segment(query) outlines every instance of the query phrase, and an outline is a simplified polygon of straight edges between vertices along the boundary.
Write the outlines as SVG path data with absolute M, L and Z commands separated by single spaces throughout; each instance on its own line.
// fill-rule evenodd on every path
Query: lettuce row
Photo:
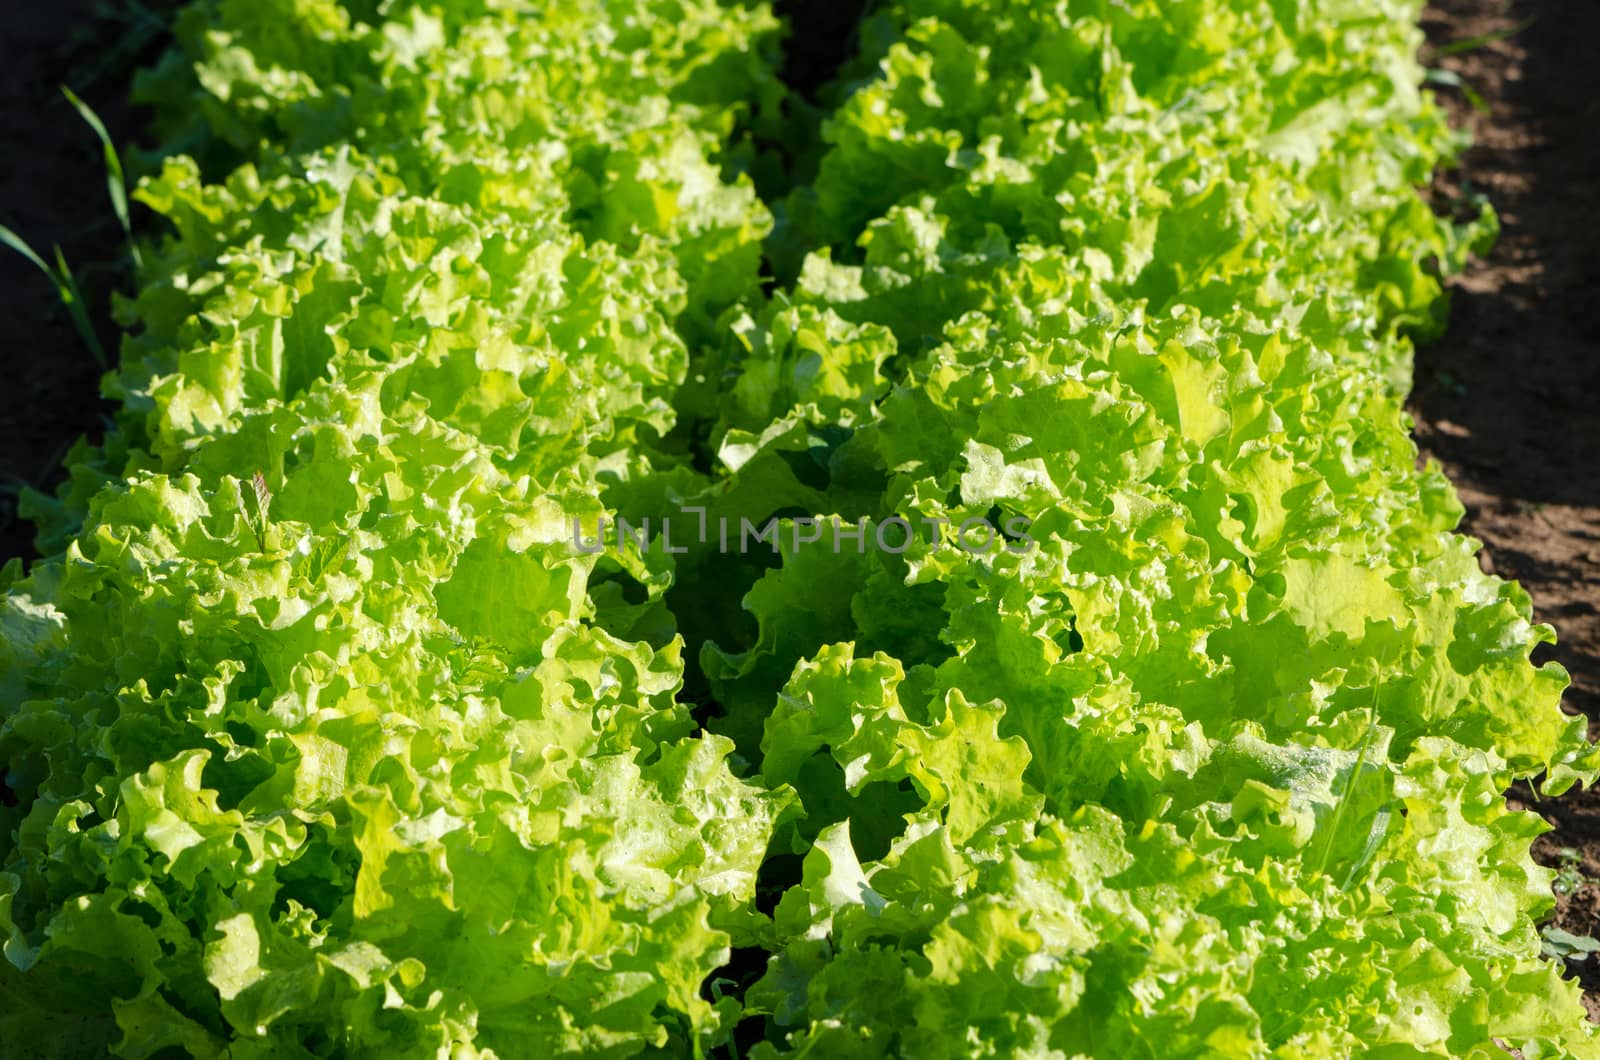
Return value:
M 386 5 L 383 13 L 317 3 L 194 5 L 178 23 L 185 49 L 144 87 L 174 118 L 205 121 L 197 158 L 238 157 L 223 180 L 205 181 L 199 162 L 177 155 L 136 194 L 173 223 L 123 314 L 130 331 L 111 389 L 123 401 L 118 431 L 99 452 L 83 449 L 60 499 L 35 504 L 63 551 L 10 586 L 5 599 L 3 752 L 9 797 L 0 812 L 6 1039 L 48 1041 L 62 1056 L 631 1055 L 644 1048 L 702 1052 L 734 1016 L 701 989 L 749 927 L 758 866 L 793 797 L 734 776 L 728 739 L 698 731 L 680 689 L 681 643 L 629 634 L 621 579 L 661 596 L 663 578 L 624 557 L 608 565 L 572 549 L 567 519 L 604 513 L 603 488 L 675 460 L 666 441 L 695 344 L 726 305 L 755 291 L 769 212 L 721 157 L 745 99 L 767 84 L 771 15 L 704 4 L 568 5 L 540 20 L 509 4 Z
M 1565 674 L 1527 661 L 1539 639 L 1524 592 L 1479 572 L 1448 482 L 1416 464 L 1402 409 L 1412 341 L 1440 323 L 1440 276 L 1493 231 L 1492 216 L 1459 230 L 1435 219 L 1412 190 L 1459 146 L 1419 83 L 1413 1 L 887 3 L 862 27 L 863 54 L 832 88 L 813 180 L 767 207 L 754 195 L 752 138 L 784 130 L 771 15 L 758 6 L 650 1 L 561 5 L 205 1 L 179 17 L 181 49 L 143 82 L 175 155 L 137 194 L 173 223 L 125 314 L 119 428 L 102 448 L 81 447 L 60 497 L 31 499 L 51 560 L 5 576 L 0 901 L 6 1034 L 58 1043 L 57 1055 L 696 1055 L 736 1043 L 751 1056 L 1353 1055 L 1596 1055 L 1574 989 L 1535 956 L 1549 878 L 1525 856 L 1540 821 L 1502 806 L 1504 784 L 1545 771 L 1550 792 L 1596 772 L 1580 723 L 1555 710 Z M 573 522 L 680 518 L 688 507 L 717 522 L 782 520 L 771 552 L 579 547 Z M 971 519 L 1026 521 L 1031 549 L 952 548 L 947 531 Z M 888 551 L 799 515 L 946 527 Z
M 783 475 L 779 456 L 827 450 L 828 491 L 845 517 L 1028 520 L 1036 552 L 973 554 L 919 540 L 903 555 L 793 548 L 743 599 L 761 627 L 746 651 L 707 646 L 703 661 L 726 717 L 710 722 L 763 762 L 766 782 L 793 784 L 807 813 L 791 838 L 805 871 L 774 912 L 779 954 L 745 997 L 774 1032 L 752 1055 L 1349 1055 L 1366 1052 L 1593 1055 L 1574 989 L 1534 958 L 1548 883 L 1522 851 L 1543 825 L 1498 803 L 1508 781 L 1545 772 L 1550 791 L 1593 773 L 1581 722 L 1556 710 L 1566 674 L 1527 661 L 1539 639 L 1523 591 L 1480 573 L 1471 541 L 1450 534 L 1462 511 L 1436 467 L 1419 472 L 1402 408 L 1413 339 L 1438 327 L 1441 272 L 1493 231 L 1492 217 L 1460 230 L 1436 220 L 1413 191 L 1458 145 L 1433 103 L 1417 92 L 1415 5 L 1253 4 L 993 5 L 907 1 L 882 8 L 863 69 L 845 80 L 814 181 L 781 204 L 793 245 L 812 247 L 769 314 L 784 335 L 797 315 L 872 334 L 881 375 L 834 407 L 809 399 L 809 379 L 862 360 L 852 347 L 816 368 L 769 342 L 741 342 L 716 437 L 738 480 Z

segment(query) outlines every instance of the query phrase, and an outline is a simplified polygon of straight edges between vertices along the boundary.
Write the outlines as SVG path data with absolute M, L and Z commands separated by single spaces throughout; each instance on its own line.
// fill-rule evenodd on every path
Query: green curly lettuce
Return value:
M 1500 799 L 1510 781 L 1542 775 L 1548 793 L 1595 776 L 1600 759 L 1557 705 L 1567 675 L 1529 653 L 1548 638 L 1522 589 L 1481 573 L 1452 488 L 1406 437 L 1411 350 L 1443 322 L 1442 278 L 1495 233 L 1492 214 L 1460 227 L 1434 217 L 1415 190 L 1462 145 L 1421 85 L 1415 0 L 894 1 L 875 8 L 813 131 L 775 77 L 781 26 L 761 5 L 680 0 L 560 4 L 200 0 L 177 17 L 178 49 L 141 81 L 170 155 L 135 194 L 170 223 L 125 304 L 116 430 L 77 451 L 57 497 L 28 496 L 46 559 L 1 576 L 0 1031 L 24 1056 L 583 1056 L 1600 1056 L 1574 987 L 1537 956 L 1551 877 L 1526 856 L 1543 823 Z M 755 194 L 762 145 L 788 135 L 803 180 L 768 205 Z

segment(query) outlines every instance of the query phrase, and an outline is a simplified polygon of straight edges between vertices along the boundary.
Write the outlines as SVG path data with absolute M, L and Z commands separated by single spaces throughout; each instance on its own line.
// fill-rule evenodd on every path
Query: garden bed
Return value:
M 1600 148 L 1593 133 L 1600 111 L 1592 75 L 1600 66 L 1600 13 L 1586 6 L 1456 0 L 1430 8 L 1427 24 L 1437 67 L 1453 73 L 1438 88 L 1479 140 L 1458 171 L 1441 177 L 1435 195 L 1442 208 L 1481 191 L 1499 208 L 1505 234 L 1491 255 L 1458 278 L 1449 334 L 1419 352 L 1414 404 L 1419 444 L 1443 462 L 1469 510 L 1464 529 L 1486 541 L 1485 569 L 1520 582 L 1532 593 L 1538 617 L 1556 626 L 1563 640 L 1550 654 L 1574 674 L 1567 709 L 1600 718 L 1600 403 L 1600 331 L 1589 286 L 1595 272 L 1594 193 L 1600 185 Z M 147 117 L 126 106 L 127 77 L 135 65 L 152 59 L 163 43 L 154 23 L 69 1 L 30 7 L 0 28 L 0 137 L 13 148 L 0 163 L 0 219 L 43 247 L 58 243 L 81 277 L 104 345 L 114 350 L 115 331 L 105 310 L 111 291 L 127 289 L 120 230 L 106 207 L 98 144 L 54 89 L 58 82 L 75 86 L 106 120 L 119 144 L 139 142 Z M 80 434 L 97 435 L 105 410 L 93 397 L 99 370 L 42 278 L 17 258 L 0 260 L 0 296 L 10 331 L 5 347 L 10 384 L 0 396 L 0 419 L 9 425 L 0 462 L 8 481 L 50 488 L 67 449 Z M 1600 876 L 1600 799 L 1579 791 L 1548 801 L 1520 788 L 1511 797 L 1535 805 L 1557 828 L 1534 848 L 1542 864 L 1567 865 L 1583 877 Z M 1569 875 L 1555 922 L 1576 935 L 1592 935 L 1600 918 L 1600 888 Z M 0 503 L 1 558 L 28 555 L 31 529 L 13 519 L 10 490 Z M 794 54 L 828 63 L 840 31 L 830 25 Z M 804 81 L 815 71 L 790 69 L 791 80 Z M 1573 971 L 1588 976 L 1590 962 L 1575 962 Z

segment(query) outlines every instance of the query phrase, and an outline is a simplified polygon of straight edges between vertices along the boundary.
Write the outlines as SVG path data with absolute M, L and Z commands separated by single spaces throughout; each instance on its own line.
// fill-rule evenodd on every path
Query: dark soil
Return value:
M 130 288 L 126 243 L 108 196 L 106 170 L 98 140 L 59 90 L 69 86 L 100 115 L 118 146 L 138 141 L 148 121 L 127 103 L 132 70 L 155 57 L 162 43 L 158 25 L 113 13 L 108 0 L 52 0 L 10 5 L 0 23 L 0 219 L 49 261 L 58 245 L 77 278 L 103 348 L 114 359 L 118 336 L 108 314 L 111 292 Z M 110 407 L 98 399 L 100 367 L 47 278 L 19 255 L 0 247 L 0 318 L 6 325 L 0 355 L 0 561 L 33 555 L 33 527 L 16 517 L 17 494 L 25 484 L 50 492 L 62 476 L 61 460 L 80 435 L 98 436 Z
M 792 28 L 784 43 L 784 63 L 780 73 L 784 84 L 806 96 L 811 97 L 856 53 L 859 42 L 857 27 L 872 4 L 872 0 L 773 0 L 774 12 Z
M 1483 567 L 1528 588 L 1539 620 L 1555 626 L 1561 643 L 1535 656 L 1558 660 L 1574 677 L 1563 708 L 1589 717 L 1591 737 L 1600 731 L 1600 320 L 1594 287 L 1600 250 L 1600 5 L 1549 0 L 1436 0 L 1427 11 L 1432 65 L 1454 72 L 1480 100 L 1476 107 L 1466 92 L 1442 87 L 1439 92 L 1477 141 L 1458 172 L 1442 177 L 1440 192 L 1486 193 L 1502 217 L 1503 235 L 1494 251 L 1455 281 L 1451 325 L 1445 339 L 1419 351 L 1413 409 L 1419 445 L 1444 465 L 1469 511 L 1462 529 L 1484 541 Z M 1600 930 L 1600 790 L 1540 801 L 1520 786 L 1511 799 L 1542 812 L 1556 829 L 1536 842 L 1535 859 L 1553 867 L 1565 861 L 1591 879 L 1557 900 L 1556 924 L 1581 936 Z M 1592 959 L 1570 965 L 1584 979 L 1591 1018 L 1600 1018 L 1600 963 Z M 1484 38 L 1480 45 L 1453 55 L 1442 54 L 1452 43 Z
M 1455 73 L 1488 110 L 1480 114 L 1466 91 L 1441 85 L 1438 91 L 1478 140 L 1458 171 L 1440 178 L 1439 197 L 1485 192 L 1500 211 L 1505 233 L 1495 251 L 1454 282 L 1452 325 L 1444 340 L 1419 351 L 1413 411 L 1420 446 L 1444 465 L 1469 509 L 1463 530 L 1485 541 L 1485 568 L 1521 582 L 1532 594 L 1538 618 L 1557 627 L 1562 643 L 1540 655 L 1561 661 L 1575 678 L 1564 707 L 1600 729 L 1600 306 L 1591 290 L 1600 255 L 1600 5 L 1542 0 L 1437 0 L 1428 8 L 1429 64 Z M 146 118 L 126 104 L 131 72 L 162 46 L 158 30 L 124 15 L 113 0 L 13 4 L 0 24 L 0 217 L 46 256 L 57 243 L 80 278 L 104 347 L 114 355 L 117 335 L 106 311 L 111 291 L 128 287 L 123 238 L 108 203 L 99 144 L 57 91 L 66 82 L 99 112 L 119 145 L 138 141 Z M 97 436 L 108 410 L 96 397 L 99 369 L 48 281 L 20 257 L 0 252 L 0 311 L 9 328 L 0 349 L 6 385 L 0 388 L 0 560 L 32 554 L 32 528 L 15 517 L 16 492 L 24 483 L 49 491 L 61 477 L 60 460 L 80 435 Z M 1535 844 L 1535 858 L 1547 865 L 1567 864 L 1587 878 L 1558 901 L 1556 924 L 1579 935 L 1600 934 L 1600 791 L 1541 801 L 1521 788 L 1511 798 L 1542 812 L 1556 828 Z M 825 79 L 854 43 L 846 25 L 866 0 L 827 5 L 837 19 L 816 19 L 817 0 L 779 0 L 788 15 L 804 11 L 816 29 L 791 41 L 787 80 L 806 91 Z M 1570 965 L 1591 989 L 1600 987 L 1600 961 Z M 1476 41 L 1476 47 L 1446 55 L 1451 44 Z M 1588 995 L 1592 1015 L 1600 1015 L 1599 992 Z

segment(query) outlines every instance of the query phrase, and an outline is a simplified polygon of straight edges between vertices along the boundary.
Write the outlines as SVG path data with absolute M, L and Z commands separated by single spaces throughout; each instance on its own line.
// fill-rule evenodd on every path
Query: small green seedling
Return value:
M 1556 876 L 1552 888 L 1554 893 L 1558 896 L 1564 897 L 1572 894 L 1584 883 L 1584 877 L 1581 871 L 1582 852 L 1568 846 L 1558 851 L 1558 864 Z
M 1553 926 L 1548 926 L 1542 930 L 1541 955 L 1547 959 L 1559 958 L 1576 961 L 1586 961 L 1600 950 L 1600 940 L 1586 936 L 1580 936 Z
M 56 287 L 59 298 L 66 307 L 76 328 L 101 369 L 108 368 L 108 359 L 89 319 L 83 295 L 59 247 L 54 248 L 54 266 L 48 264 L 18 234 L 8 227 L 0 224 L 0 242 L 20 254 L 38 268 Z

